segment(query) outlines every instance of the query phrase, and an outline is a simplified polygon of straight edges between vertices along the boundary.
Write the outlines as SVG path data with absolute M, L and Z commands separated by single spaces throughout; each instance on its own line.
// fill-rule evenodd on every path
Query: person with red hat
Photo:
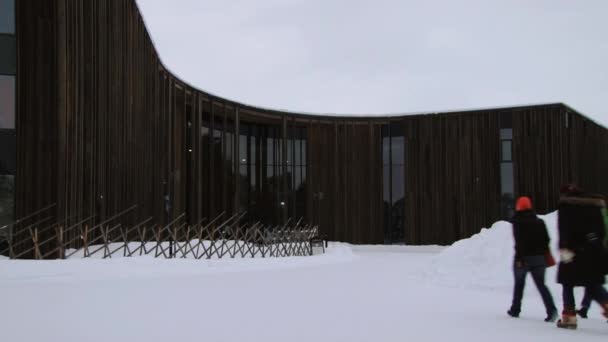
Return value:
M 538 218 L 532 207 L 532 203 L 529 197 L 524 196 L 517 199 L 516 206 L 516 211 L 510 221 L 513 227 L 513 232 L 515 243 L 515 253 L 513 269 L 514 277 L 514 288 L 511 308 L 506 312 L 513 317 L 519 317 L 526 277 L 529 272 L 541 296 L 547 313 L 546 322 L 554 322 L 557 318 L 557 309 L 554 303 L 553 298 L 549 290 L 545 284 L 545 272 L 548 265 L 545 255 L 549 248 L 549 243 L 550 239 L 544 221 Z

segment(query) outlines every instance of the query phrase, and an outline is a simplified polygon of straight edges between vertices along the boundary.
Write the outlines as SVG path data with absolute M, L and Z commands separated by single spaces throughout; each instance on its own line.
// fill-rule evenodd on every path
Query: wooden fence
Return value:
M 201 259 L 273 257 L 300 256 L 312 255 L 312 241 L 318 238 L 318 227 L 301 223 L 302 219 L 296 222 L 289 221 L 281 226 L 269 226 L 258 223 L 240 223 L 246 213 L 236 214 L 230 217 L 220 214 L 209 222 L 190 225 L 186 223 L 185 214 L 180 215 L 166 225 L 153 224 L 151 217 L 134 225 L 124 225 L 119 221 L 120 217 L 129 213 L 134 207 L 125 210 L 100 223 L 92 224 L 94 217 L 87 217 L 69 225 L 66 221 L 50 222 L 50 216 L 44 213 L 54 206 L 49 206 L 2 229 L 11 232 L 11 227 L 18 227 L 18 234 L 4 234 L 5 240 L 4 246 L 0 245 L 0 255 L 5 255 L 12 259 L 31 258 L 39 260 L 44 259 L 132 257 L 145 255 L 164 258 L 188 258 Z M 25 249 L 19 247 L 23 245 L 32 246 Z

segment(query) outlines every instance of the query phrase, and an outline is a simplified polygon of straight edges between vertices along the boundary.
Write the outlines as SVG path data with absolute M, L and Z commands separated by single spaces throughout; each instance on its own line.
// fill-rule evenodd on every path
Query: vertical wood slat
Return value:
M 280 198 L 287 202 L 287 126 L 304 127 L 307 133 L 307 218 L 316 222 L 330 239 L 360 243 L 383 243 L 383 230 L 381 128 L 388 118 L 315 117 L 250 107 L 204 93 L 179 80 L 162 65 L 134 1 L 102 0 L 90 2 L 19 0 L 16 7 L 18 68 L 17 95 L 17 148 L 16 209 L 18 218 L 52 203 L 57 203 L 53 219 L 66 221 L 66 225 L 94 215 L 96 223 L 136 203 L 138 209 L 123 219 L 125 225 L 153 216 L 156 224 L 164 224 L 185 211 L 192 222 L 226 209 L 231 213 L 240 208 L 239 143 L 241 113 L 254 123 L 281 122 L 282 154 Z M 506 111 L 514 114 L 514 160 L 516 193 L 532 195 L 539 212 L 554 210 L 559 184 L 572 180 L 591 190 L 608 194 L 607 130 L 562 104 L 504 109 L 393 117 L 404 128 L 406 143 L 406 165 L 405 242 L 411 244 L 448 243 L 475 233 L 500 217 L 500 150 L 498 134 L 498 114 Z M 223 170 L 220 156 L 213 156 L 213 129 L 227 123 L 227 119 L 234 120 L 234 134 L 228 144 L 225 132 L 221 143 L 232 148 L 232 170 Z M 208 108 L 211 128 L 209 141 L 203 142 L 199 132 L 204 108 Z M 195 128 L 192 138 L 192 156 L 185 150 L 188 112 Z M 323 192 L 323 201 L 315 200 L 313 193 Z M 73 240 L 76 230 L 71 230 L 64 239 Z M 281 209 L 279 215 L 284 220 L 287 212 Z

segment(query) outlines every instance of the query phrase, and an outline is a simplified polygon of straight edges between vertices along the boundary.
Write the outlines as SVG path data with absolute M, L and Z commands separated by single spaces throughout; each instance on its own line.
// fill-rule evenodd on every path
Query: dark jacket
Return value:
M 544 221 L 537 217 L 533 210 L 517 211 L 510 221 L 513 226 L 513 232 L 515 243 L 515 261 L 521 261 L 524 257 L 535 256 L 543 256 L 548 249 L 550 239 Z
M 605 264 L 605 253 L 603 242 L 605 234 L 604 223 L 601 210 L 605 207 L 605 203 L 602 199 L 583 194 L 563 197 L 559 200 L 558 211 L 559 248 L 571 250 L 575 255 L 572 261 L 568 263 L 560 262 L 558 270 L 558 283 L 574 286 L 582 286 L 600 284 L 604 284 Z

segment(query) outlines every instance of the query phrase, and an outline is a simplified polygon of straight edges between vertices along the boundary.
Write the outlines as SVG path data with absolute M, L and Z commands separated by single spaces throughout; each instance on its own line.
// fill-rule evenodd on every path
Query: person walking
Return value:
M 538 218 L 532 207 L 532 203 L 529 197 L 519 197 L 516 203 L 516 212 L 510 220 L 512 224 L 515 243 L 515 254 L 513 267 L 514 279 L 515 281 L 511 308 L 506 312 L 513 317 L 519 317 L 526 277 L 529 272 L 541 296 L 547 313 L 546 322 L 553 322 L 558 318 L 557 309 L 554 303 L 553 298 L 549 290 L 545 284 L 545 272 L 548 265 L 545 255 L 549 249 L 549 243 L 550 239 L 544 221 Z
M 588 291 L 584 291 L 584 295 L 580 305 L 580 309 L 575 311 L 580 317 L 585 319 L 588 318 L 588 312 L 591 305 L 592 299 L 591 295 Z
M 574 287 L 581 286 L 585 287 L 585 292 L 603 308 L 605 317 L 608 317 L 608 292 L 603 288 L 606 266 L 604 242 L 606 235 L 603 215 L 606 207 L 605 202 L 601 197 L 586 194 L 574 184 L 563 185 L 560 191 L 561 195 L 558 206 L 558 220 L 560 261 L 558 269 L 558 283 L 562 284 L 563 308 L 562 317 L 557 323 L 558 328 L 577 329 L 577 322 L 575 306 Z
M 588 311 L 590 307 L 592 300 L 591 294 L 587 291 L 585 291 L 584 294 L 583 298 L 581 302 L 581 308 L 575 312 L 582 318 L 585 318 L 585 320 L 588 316 Z

